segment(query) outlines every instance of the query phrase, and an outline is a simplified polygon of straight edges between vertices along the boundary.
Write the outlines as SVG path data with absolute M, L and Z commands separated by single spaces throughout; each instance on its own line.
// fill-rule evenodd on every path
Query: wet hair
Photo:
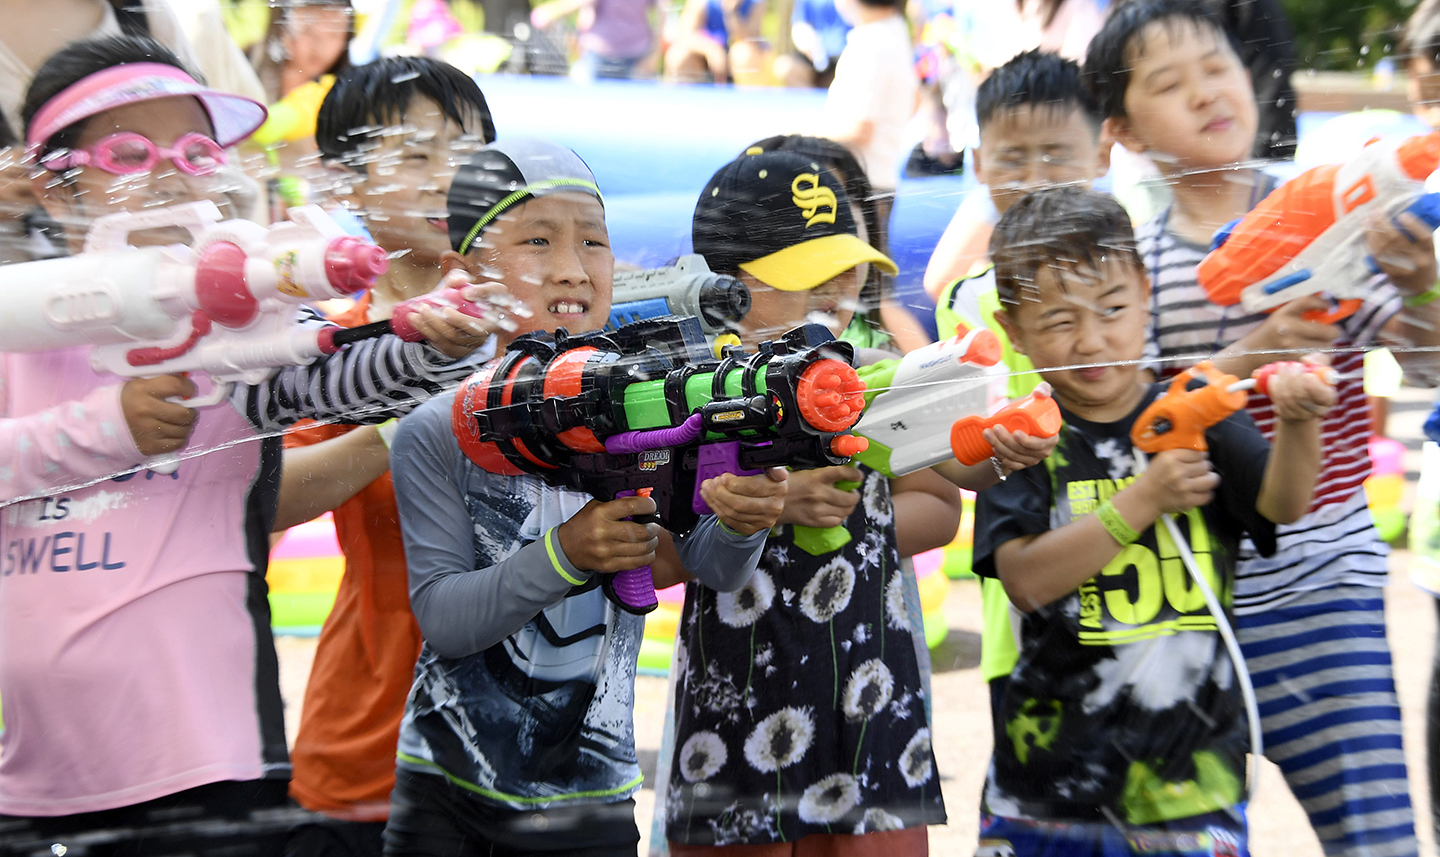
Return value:
M 796 134 L 769 137 L 756 142 L 750 147 L 768 151 L 792 151 L 814 159 L 841 180 L 850 201 L 859 205 L 866 228 L 868 244 L 883 253 L 887 250 L 881 244 L 881 234 L 878 208 L 873 187 L 854 152 L 843 144 L 827 138 Z M 883 291 L 882 270 L 871 264 L 867 281 L 863 284 L 859 295 L 856 316 L 865 316 L 873 326 L 879 326 L 878 312 Z
M 401 123 L 412 99 L 418 95 L 434 102 L 444 115 L 461 128 L 478 133 L 486 144 L 494 142 L 496 134 L 488 104 L 473 78 L 447 63 L 425 57 L 392 57 L 349 68 L 340 75 L 322 103 L 317 118 L 315 139 L 322 157 L 328 161 L 341 163 L 359 172 L 366 172 L 365 155 L 374 144 L 376 127 Z
M 19 140 L 10 124 L 3 115 L 0 115 L 0 148 L 4 148 L 17 145 Z
M 1433 65 L 1440 66 L 1440 0 L 1422 0 L 1406 22 L 1398 48 L 1399 57 L 1406 61 L 1415 57 L 1422 57 L 1429 60 Z
M 123 35 L 71 42 L 44 62 L 37 71 L 29 87 L 21 109 L 23 127 L 28 132 L 35 116 L 46 103 L 72 85 L 93 74 L 115 66 L 130 63 L 157 63 L 174 66 L 184 71 L 203 85 L 203 78 L 185 66 L 171 50 L 149 37 Z M 82 119 L 60 130 L 41 143 L 40 157 L 56 149 L 73 148 L 89 119 Z
M 976 95 L 976 110 L 978 123 L 982 128 L 1003 112 L 1012 111 L 1024 106 L 1074 109 L 1079 111 L 1097 133 L 1103 119 L 1093 94 L 1082 83 L 1080 66 L 1075 62 L 1048 51 L 1032 50 L 1017 55 L 993 71 L 979 86 Z
M 1059 186 L 1030 193 L 1018 201 L 1001 217 L 992 234 L 989 250 L 993 261 L 997 295 L 1003 307 L 1018 306 L 1028 290 L 1033 296 L 1037 272 L 1042 265 L 1062 266 L 1074 270 L 1100 268 L 1109 261 L 1116 260 L 1143 270 L 1129 216 L 1111 195 L 1071 186 Z
M 1238 58 L 1240 54 L 1238 41 L 1214 8 L 1200 0 L 1122 0 L 1110 10 L 1100 30 L 1089 43 L 1081 79 L 1093 94 L 1102 118 L 1125 116 L 1125 96 L 1143 36 L 1152 24 L 1161 24 L 1173 31 L 1186 27 L 1211 32 L 1228 45 Z

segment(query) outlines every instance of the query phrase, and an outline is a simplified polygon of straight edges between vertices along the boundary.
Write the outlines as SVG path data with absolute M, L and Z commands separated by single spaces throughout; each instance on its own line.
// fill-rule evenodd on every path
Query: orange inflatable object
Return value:
M 1399 225 L 1398 216 L 1408 211 L 1419 217 L 1433 231 L 1440 223 L 1440 195 L 1424 194 L 1424 181 L 1440 164 L 1440 131 L 1393 142 L 1373 141 L 1355 158 L 1346 163 L 1312 168 L 1274 191 L 1243 218 L 1221 230 L 1210 253 L 1197 269 L 1199 283 L 1213 302 L 1225 306 L 1241 303 L 1248 312 L 1269 311 L 1304 295 L 1325 293 L 1341 300 L 1329 313 L 1306 315 L 1329 323 L 1354 312 L 1378 267 L 1365 246 L 1366 220 L 1379 211 Z

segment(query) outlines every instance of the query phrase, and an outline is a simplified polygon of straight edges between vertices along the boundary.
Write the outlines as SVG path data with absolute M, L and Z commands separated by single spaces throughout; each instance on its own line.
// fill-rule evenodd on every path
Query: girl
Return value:
M 278 853 L 287 819 L 253 811 L 284 804 L 289 767 L 264 577 L 267 543 L 279 480 L 279 429 L 303 417 L 377 422 L 408 410 L 469 370 L 432 346 L 385 335 L 309 365 L 284 368 L 259 385 L 237 387 L 229 401 L 198 413 L 171 400 L 207 391 L 209 380 L 172 375 L 118 382 L 91 369 L 86 348 L 31 354 L 0 354 L 0 503 L 7 503 L 0 533 L 14 564 L 0 585 L 0 689 L 6 727 L 0 741 L 0 823 L 8 839 L 54 850 L 88 832 L 108 831 L 99 841 L 121 840 L 138 853 Z M 49 216 L 67 226 L 71 253 L 81 252 L 85 226 L 99 215 L 218 198 L 213 179 L 227 147 L 248 135 L 265 116 L 259 103 L 200 87 L 173 54 L 152 40 L 124 36 L 72 44 L 40 67 L 23 106 L 27 143 L 41 169 L 32 186 Z M 491 332 L 464 316 L 426 311 L 422 329 L 451 354 L 464 355 Z M 184 449 L 210 453 L 187 457 L 168 476 L 142 470 L 147 456 Z M 182 232 L 152 230 L 131 236 L 134 243 L 186 240 Z
M 891 480 L 865 468 L 845 466 L 792 472 L 784 509 L 756 574 L 739 592 L 727 594 L 689 585 L 679 633 L 674 762 L 669 775 L 666 821 L 672 855 L 710 854 L 716 846 L 747 845 L 746 854 L 793 855 L 800 841 L 822 853 L 853 854 L 883 848 L 906 854 L 926 852 L 926 825 L 945 821 L 924 707 L 924 694 L 898 558 L 948 543 L 958 525 L 960 506 L 954 487 L 929 470 Z M 799 153 L 753 149 L 715 174 L 700 197 L 693 225 L 694 246 L 714 271 L 737 275 L 751 288 L 753 308 L 742 324 L 741 338 L 751 347 L 805 321 L 819 321 L 838 334 L 850 324 L 871 264 L 894 273 L 894 263 L 861 239 L 852 204 L 842 183 L 816 160 Z M 795 526 L 846 528 L 849 543 L 811 555 L 795 537 Z M 1027 440 L 996 446 L 1011 469 L 1040 460 Z M 968 488 L 986 487 L 996 477 L 987 463 L 963 474 Z M 846 481 L 861 483 L 857 492 L 836 487 Z

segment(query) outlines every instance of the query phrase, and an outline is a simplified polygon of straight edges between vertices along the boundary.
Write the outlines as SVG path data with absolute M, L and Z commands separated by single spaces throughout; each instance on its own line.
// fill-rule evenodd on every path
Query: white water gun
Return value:
M 904 475 L 955 457 L 965 465 L 979 464 L 994 453 L 982 434 L 985 428 L 998 425 L 1036 437 L 1051 437 L 1059 432 L 1061 416 L 1046 384 L 1030 395 L 989 414 L 989 388 L 1002 354 L 998 338 L 988 328 L 960 329 L 954 336 L 911 352 L 898 361 L 884 361 L 857 370 L 867 389 L 865 414 L 852 432 L 869 440 L 869 448 L 855 457 L 860 461 L 890 476 Z
M 215 380 L 214 391 L 203 399 L 183 402 L 186 406 L 205 406 L 224 400 L 235 382 L 259 383 L 280 366 L 304 364 L 340 348 L 335 327 L 300 326 L 294 322 L 297 304 L 348 296 L 369 286 L 389 266 L 383 248 L 347 234 L 316 205 L 290 210 L 290 220 L 267 227 L 243 220 L 223 221 L 214 203 L 203 201 L 137 213 L 121 212 L 96 219 L 79 255 L 0 267 L 0 288 L 7 298 L 0 313 L 0 351 L 37 352 L 91 344 L 94 369 L 128 378 L 203 371 Z M 131 232 L 177 226 L 187 228 L 195 238 L 192 244 L 135 248 L 127 243 Z
M 1268 312 L 1304 295 L 1324 293 L 1339 299 L 1339 306 L 1327 313 L 1307 313 L 1305 317 L 1331 323 L 1358 310 L 1370 278 L 1381 270 L 1365 246 L 1366 220 L 1379 211 L 1399 226 L 1398 215 L 1408 212 L 1417 216 L 1432 233 L 1440 224 L 1440 194 L 1425 194 L 1424 182 L 1440 163 L 1440 131 L 1397 141 L 1373 141 L 1348 163 L 1312 168 L 1276 189 L 1246 216 L 1224 227 L 1215 237 L 1211 252 L 1197 268 L 1198 280 L 1212 301 L 1225 307 L 1240 303 L 1247 312 Z M 1414 240 L 1430 240 L 1428 234 L 1409 236 Z

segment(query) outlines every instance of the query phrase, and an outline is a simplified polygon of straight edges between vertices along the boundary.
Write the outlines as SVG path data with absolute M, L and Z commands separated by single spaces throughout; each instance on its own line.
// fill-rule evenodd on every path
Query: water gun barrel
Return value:
M 1409 211 L 1433 230 L 1440 224 L 1440 199 L 1426 197 L 1423 184 L 1440 159 L 1440 131 L 1398 142 L 1374 142 L 1348 163 L 1325 165 L 1308 170 L 1272 192 L 1244 217 L 1222 228 L 1196 273 L 1210 300 L 1223 306 L 1242 304 L 1248 312 L 1271 311 L 1305 294 L 1326 293 L 1339 300 L 1335 310 L 1306 315 L 1330 323 L 1358 310 L 1371 278 L 1381 270 L 1365 246 L 1366 220 L 1379 212 L 1403 229 L 1398 216 Z
M 955 420 L 972 415 L 984 415 L 990 403 L 990 386 L 1003 352 L 995 334 L 986 328 L 962 328 L 955 336 L 910 352 L 898 361 L 887 360 L 861 368 L 860 375 L 867 387 L 868 406 L 854 433 L 869 440 L 869 448 L 857 460 L 889 476 L 901 476 L 954 457 L 950 437 Z
M 698 317 L 709 335 L 731 331 L 750 311 L 751 297 L 748 287 L 736 277 L 712 273 L 701 256 L 689 255 L 680 258 L 673 266 L 616 274 L 609 326 L 613 329 L 635 321 L 671 315 Z

